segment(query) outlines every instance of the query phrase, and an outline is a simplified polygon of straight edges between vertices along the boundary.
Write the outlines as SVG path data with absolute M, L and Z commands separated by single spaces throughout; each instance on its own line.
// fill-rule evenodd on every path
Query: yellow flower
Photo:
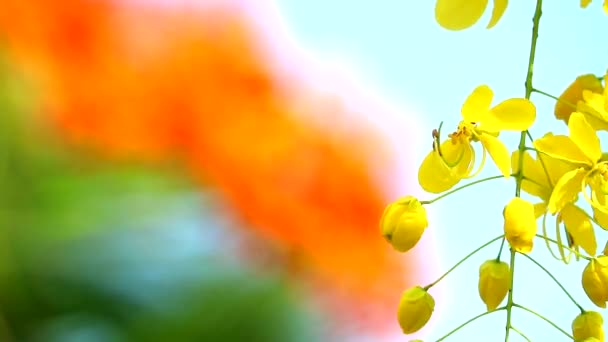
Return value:
M 465 101 L 461 110 L 462 120 L 459 124 L 457 130 L 449 135 L 449 139 L 440 144 L 438 136 L 434 141 L 433 149 L 422 162 L 418 175 L 419 183 L 426 192 L 438 193 L 448 190 L 462 179 L 474 177 L 484 165 L 486 152 L 490 155 L 504 176 L 509 177 L 511 170 L 508 149 L 497 137 L 501 130 L 520 131 L 528 129 L 534 122 L 536 115 L 535 106 L 528 100 L 520 98 L 514 98 L 506 100 L 491 108 L 493 93 L 489 86 L 483 85 L 474 89 Z M 471 142 L 481 142 L 483 150 L 483 157 L 478 170 L 473 173 L 473 167 L 475 163 L 475 153 Z
M 465 29 L 474 25 L 481 17 L 485 11 L 489 0 L 437 0 L 435 8 L 435 17 L 437 22 L 444 28 L 455 31 Z M 494 27 L 505 11 L 509 0 L 494 0 L 494 6 L 491 19 L 486 29 Z
M 400 325 L 404 334 L 411 334 L 421 329 L 429 320 L 434 310 L 435 302 L 433 298 L 426 290 L 419 286 L 415 286 L 407 290 L 403 293 L 399 304 L 397 316 Z
M 602 94 L 604 89 L 598 77 L 592 74 L 585 74 L 576 78 L 574 82 L 569 85 L 559 97 L 559 100 L 555 103 L 554 113 L 555 117 L 562 120 L 567 123 L 572 112 L 577 111 L 577 105 L 579 102 L 584 100 L 583 93 L 585 90 L 596 94 Z
M 535 215 L 536 219 L 543 215 L 543 233 L 546 237 L 545 215 L 546 216 L 549 202 L 555 186 L 561 177 L 576 167 L 561 160 L 556 159 L 546 155 L 541 155 L 539 159 L 534 159 L 525 151 L 522 158 L 524 178 L 522 181 L 522 189 L 532 195 L 540 198 L 542 202 L 534 204 Z M 572 203 L 568 203 L 557 213 L 556 228 L 556 234 L 560 259 L 567 263 L 572 253 L 571 251 L 568 256 L 565 255 L 560 230 L 560 224 L 563 222 L 567 232 L 572 240 L 570 247 L 578 248 L 578 246 L 582 247 L 589 255 L 595 255 L 597 248 L 597 244 L 592 224 L 586 213 L 580 208 Z M 515 151 L 512 156 L 513 173 L 519 172 L 519 163 L 520 155 L 519 151 Z M 546 244 L 553 256 L 557 258 L 554 254 L 548 242 Z M 553 135 L 549 133 L 544 137 L 549 137 Z
M 577 111 L 583 114 L 590 125 L 596 130 L 601 130 L 608 131 L 608 87 L 600 88 L 596 85 L 592 88 L 582 90 L 582 100 L 577 102 Z M 590 74 L 588 82 L 593 82 Z M 595 81 L 599 83 L 599 78 Z M 604 77 L 607 78 L 608 74 Z
M 572 334 L 575 341 L 582 341 L 591 338 L 595 338 L 602 342 L 604 342 L 603 319 L 600 313 L 593 311 L 585 311 L 577 316 L 573 321 L 572 326 Z
M 591 260 L 584 269 L 582 275 L 582 285 L 585 292 L 594 304 L 602 308 L 606 308 L 606 303 L 608 300 L 608 257 L 603 255 Z
M 531 203 L 518 197 L 514 197 L 505 207 L 503 212 L 504 220 L 504 229 L 505 237 L 515 251 L 523 253 L 527 253 L 531 251 L 533 247 L 533 239 L 536 233 L 536 219 L 534 213 L 534 208 Z
M 406 252 L 415 246 L 422 236 L 424 231 L 428 225 L 426 211 L 418 199 L 412 196 L 406 196 L 388 205 L 385 209 L 380 222 L 380 227 L 382 235 L 397 251 Z
M 581 0 L 580 2 L 580 6 L 583 8 L 585 8 L 593 1 L 591 0 Z M 604 0 L 603 7 L 605 13 L 608 14 L 608 0 Z
M 593 127 L 589 125 L 583 114 L 576 112 L 571 115 L 568 125 L 570 131 L 569 136 L 559 135 L 548 135 L 533 142 L 536 149 L 550 157 L 562 160 L 572 165 L 573 169 L 562 176 L 557 183 L 551 195 L 548 205 L 548 210 L 552 215 L 562 210 L 567 204 L 575 202 L 581 190 L 587 202 L 593 207 L 594 215 L 602 227 L 607 227 L 608 208 L 606 196 L 608 188 L 608 162 L 601 160 L 602 154 L 600 142 Z M 585 190 L 590 187 L 590 194 Z
M 486 304 L 488 312 L 489 311 L 495 310 L 504 299 L 508 292 L 510 286 L 511 278 L 510 269 L 508 264 L 494 259 L 485 261 L 480 267 L 479 272 L 479 281 L 478 286 L 479 294 L 482 300 Z

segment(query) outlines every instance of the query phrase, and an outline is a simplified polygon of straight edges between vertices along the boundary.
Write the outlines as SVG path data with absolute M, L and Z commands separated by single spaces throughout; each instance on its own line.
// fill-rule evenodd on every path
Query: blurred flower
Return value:
M 111 1 L 67 0 L 62 2 L 6 0 L 0 15 L 0 33 L 12 57 L 37 85 L 47 114 L 72 143 L 112 157 L 168 162 L 177 160 L 188 168 L 194 178 L 219 190 L 245 222 L 271 245 L 291 256 L 298 272 L 319 280 L 325 293 L 349 293 L 349 308 L 345 310 L 371 317 L 375 307 L 383 315 L 397 297 L 378 282 L 400 289 L 414 268 L 403 264 L 378 235 L 374 228 L 385 201 L 383 192 L 371 175 L 371 158 L 377 162 L 383 145 L 369 128 L 342 133 L 337 127 L 322 128 L 304 119 L 293 101 L 301 93 L 296 80 L 290 80 L 291 88 L 284 88 L 273 73 L 253 31 L 239 11 L 228 7 L 183 10 L 133 5 Z M 312 104 L 307 110 L 335 113 L 346 109 Z M 384 316 L 376 322 L 388 323 Z
M 406 196 L 388 205 L 385 210 L 380 222 L 380 226 L 382 235 L 397 251 L 406 252 L 413 248 L 420 239 L 428 224 L 425 208 L 422 205 L 419 200 L 412 196 Z
M 533 247 L 533 240 L 537 230 L 536 223 L 536 219 L 534 213 L 534 208 L 531 203 L 518 197 L 514 197 L 505 207 L 503 212 L 504 220 L 504 229 L 505 237 L 515 251 L 523 253 L 529 253 Z
M 489 0 L 437 0 L 435 7 L 435 17 L 437 22 L 443 27 L 447 29 L 456 31 L 468 28 L 474 25 L 481 17 L 485 11 Z M 494 6 L 491 19 L 486 28 L 489 29 L 495 26 L 505 12 L 508 4 L 508 0 L 494 0 Z
M 577 77 L 574 82 L 569 85 L 559 97 L 559 100 L 555 103 L 554 113 L 555 117 L 562 120 L 567 123 L 572 113 L 577 110 L 577 104 L 581 101 L 583 101 L 583 92 L 587 90 L 593 93 L 601 94 L 603 90 L 603 87 L 598 77 L 592 74 L 586 74 Z

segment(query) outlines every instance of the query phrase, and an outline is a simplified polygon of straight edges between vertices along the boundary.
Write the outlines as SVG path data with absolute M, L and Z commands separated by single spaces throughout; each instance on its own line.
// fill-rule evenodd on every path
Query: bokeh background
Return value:
M 489 84 L 499 99 L 523 96 L 534 3 L 513 2 L 496 28 L 486 31 L 483 22 L 465 32 L 447 32 L 434 23 L 432 2 L 385 1 L 381 2 L 267 0 L 214 1 L 4 0 L 0 22 L 0 341 L 406 341 L 414 337 L 435 340 L 485 308 L 477 296 L 477 269 L 481 262 L 496 255 L 498 244 L 483 251 L 431 290 L 438 303 L 431 323 L 415 336 L 401 336 L 394 316 L 399 296 L 407 286 L 431 282 L 470 250 L 502 232 L 501 209 L 513 193 L 513 181 L 492 181 L 429 206 L 430 226 L 418 247 L 404 256 L 393 251 L 379 236 L 377 224 L 385 204 L 407 193 L 427 198 L 416 184 L 417 167 L 431 145 L 430 131 L 444 120 L 447 128 L 458 124 L 461 103 L 476 85 Z M 608 31 L 608 22 L 599 2 L 582 11 L 577 1 L 547 2 L 542 16 L 534 85 L 556 96 L 580 73 L 605 73 L 607 57 L 601 34 Z M 518 260 L 514 298 L 568 328 L 577 310 L 547 276 L 524 260 Z M 546 264 L 586 307 L 592 307 L 579 285 L 583 263 L 560 265 L 539 242 L 532 255 Z M 484 317 L 449 339 L 455 341 L 503 339 L 504 312 Z M 534 340 L 563 341 L 564 336 L 525 312 L 514 312 L 514 324 Z M 566 126 L 552 119 L 553 101 L 535 96 L 539 117 L 531 132 L 536 137 L 548 130 L 565 134 Z M 517 134 L 503 136 L 515 147 Z M 497 174 L 489 164 L 483 175 Z

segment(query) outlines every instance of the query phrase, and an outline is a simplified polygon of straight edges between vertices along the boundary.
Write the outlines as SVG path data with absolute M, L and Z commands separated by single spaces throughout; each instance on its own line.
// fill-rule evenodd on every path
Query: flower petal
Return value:
M 511 173 L 511 162 L 509 156 L 509 152 L 506 146 L 497 138 L 491 135 L 487 134 L 480 134 L 479 138 L 481 142 L 484 147 L 488 152 L 495 163 L 503 175 L 508 178 Z
M 486 28 L 489 29 L 495 26 L 498 22 L 504 13 L 506 9 L 508 4 L 508 0 L 494 0 L 494 8 L 493 8 L 491 20 Z
M 565 161 L 571 163 L 591 166 L 588 158 L 585 154 L 570 137 L 562 135 L 546 135 L 539 139 L 536 139 L 533 143 L 534 147 L 539 151 L 553 158 Z
M 592 0 L 581 0 L 580 3 L 581 8 L 585 8 L 590 4 Z
M 529 194 L 540 198 L 547 202 L 550 197 L 552 188 L 548 182 L 547 176 L 540 163 L 532 158 L 530 154 L 525 150 L 522 157 L 523 161 L 524 178 L 521 185 L 523 190 Z M 520 152 L 517 150 L 512 153 L 511 162 L 513 173 L 519 172 L 519 164 Z
M 534 204 L 534 208 L 535 218 L 537 219 L 545 214 L 547 209 L 547 203 L 545 202 L 542 202 Z
M 596 221 L 601 228 L 608 231 L 608 213 L 593 207 L 593 216 Z M 598 202 L 601 206 L 606 206 L 607 202 L 607 197 L 600 191 L 594 191 L 592 194 L 594 200 Z M 608 242 L 607 245 L 608 247 Z
M 581 189 L 582 182 L 587 173 L 586 169 L 580 168 L 568 172 L 560 179 L 553 190 L 552 194 L 549 201 L 549 210 L 551 214 L 554 214 L 561 210 L 565 205 L 574 201 Z
M 568 125 L 570 133 L 569 134 L 571 139 L 585 154 L 590 160 L 593 165 L 601 158 L 602 153 L 599 139 L 595 131 L 587 122 L 583 114 L 576 112 L 571 115 Z
M 487 6 L 488 0 L 437 0 L 435 8 L 435 19 L 443 28 L 455 31 L 465 29 L 474 25 L 481 17 Z
M 554 108 L 554 114 L 557 119 L 560 119 L 567 123 L 572 112 L 576 111 L 578 102 L 583 100 L 583 92 L 586 90 L 596 93 L 601 93 L 603 89 L 601 82 L 594 74 L 586 74 L 577 77 L 564 91 L 559 97 Z
M 573 238 L 575 244 L 580 246 L 591 256 L 595 256 L 597 251 L 597 244 L 595 235 L 592 224 L 588 217 L 582 209 L 572 204 L 568 204 L 563 207 L 560 214 L 568 232 Z
M 431 151 L 424 159 L 419 169 L 418 178 L 419 183 L 424 190 L 431 193 L 440 193 L 449 189 L 459 182 L 461 180 L 454 175 L 450 168 L 444 162 L 439 154 L 435 151 Z M 451 144 L 451 140 L 446 142 Z
M 477 123 L 486 119 L 493 97 L 493 92 L 489 86 L 485 85 L 482 85 L 475 88 L 465 101 L 462 107 L 461 112 L 464 121 L 469 123 L 473 122 Z
M 519 98 L 511 98 L 500 103 L 491 109 L 487 120 L 482 122 L 483 129 L 494 131 L 508 130 L 515 131 L 521 131 L 526 130 L 534 123 L 536 116 L 536 109 L 533 103 L 527 99 Z

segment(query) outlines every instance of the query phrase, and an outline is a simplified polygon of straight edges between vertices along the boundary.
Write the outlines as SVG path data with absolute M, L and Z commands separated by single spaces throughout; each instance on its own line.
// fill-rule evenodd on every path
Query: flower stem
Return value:
M 497 175 L 495 176 L 489 177 L 477 180 L 459 187 L 453 189 L 431 200 L 427 200 L 421 201 L 419 202 L 424 205 L 427 204 L 431 204 L 441 199 L 461 190 L 477 184 L 491 180 L 502 178 L 505 176 L 501 175 Z
M 443 341 L 444 340 L 451 335 L 474 321 L 482 317 L 495 312 L 500 311 L 505 309 L 505 307 L 501 307 L 491 311 L 487 311 L 480 314 L 468 320 L 457 327 L 448 333 L 437 340 L 437 342 Z
M 562 290 L 579 309 L 583 314 L 584 310 L 581 306 L 572 296 L 565 288 L 554 276 L 554 275 L 543 266 L 534 259 L 528 255 L 527 254 L 519 253 L 521 254 L 525 257 L 527 258 L 534 263 L 553 279 L 553 280 Z
M 567 249 L 572 252 L 577 256 L 586 260 L 592 260 L 592 258 L 584 255 L 580 253 L 574 249 L 564 245 L 553 239 L 542 235 L 540 234 L 536 234 L 536 237 L 540 238 L 546 241 L 552 242 L 553 243 L 559 247 Z
M 423 288 L 428 291 L 431 287 L 435 285 L 439 282 L 466 260 L 475 254 L 482 249 L 486 247 L 492 243 L 502 238 L 503 238 L 503 234 L 492 239 L 471 252 L 462 259 L 459 261 L 439 278 L 435 281 L 428 285 Z
M 513 306 L 519 308 L 532 314 L 540 318 L 548 323 L 568 337 L 573 340 L 574 338 L 567 332 L 561 328 L 556 324 L 547 318 L 540 314 L 528 308 L 518 304 L 514 303 Z
M 513 297 L 514 270 L 515 268 L 515 252 L 511 247 L 510 252 L 510 281 L 508 293 L 508 297 L 506 307 L 507 315 L 505 329 L 506 330 L 505 337 L 505 341 L 508 341 L 510 329 L 511 329 L 511 325 L 512 307 L 514 306 Z
M 525 339 L 526 341 L 531 342 L 530 338 L 529 338 L 515 327 L 513 326 L 511 326 L 511 329 L 517 333 Z
M 505 239 L 506 240 L 504 236 L 503 236 L 499 250 L 496 260 L 498 262 L 499 262 L 501 257 L 503 248 L 505 243 Z

